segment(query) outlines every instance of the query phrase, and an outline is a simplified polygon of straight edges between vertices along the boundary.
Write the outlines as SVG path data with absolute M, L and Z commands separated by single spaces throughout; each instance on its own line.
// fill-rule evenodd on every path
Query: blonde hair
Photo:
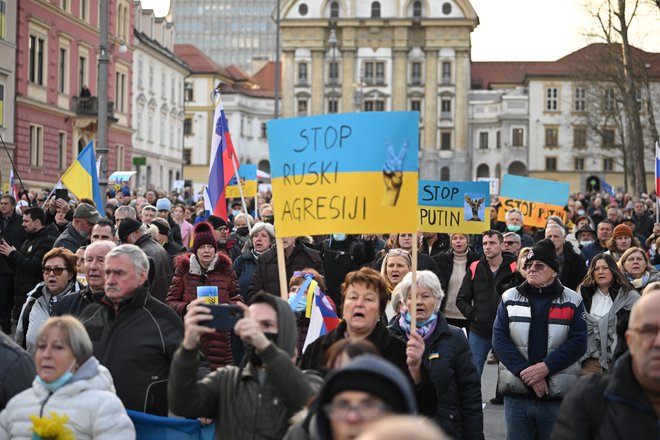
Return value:
M 59 330 L 62 341 L 71 349 L 79 365 L 87 361 L 92 355 L 92 343 L 84 326 L 78 319 L 70 315 L 66 315 L 59 317 L 52 317 L 46 320 L 39 330 L 36 339 L 37 343 L 46 337 L 47 334 L 53 329 Z

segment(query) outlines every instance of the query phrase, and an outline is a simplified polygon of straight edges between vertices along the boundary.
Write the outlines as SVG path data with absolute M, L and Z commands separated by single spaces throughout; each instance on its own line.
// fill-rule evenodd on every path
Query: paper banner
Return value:
M 490 217 L 489 212 L 490 202 L 488 182 L 463 182 L 431 181 L 421 180 L 418 189 L 419 194 L 418 199 L 419 208 L 418 223 L 418 230 L 425 232 L 449 233 L 456 232 L 472 234 L 478 234 L 490 228 Z
M 565 219 L 565 211 L 564 207 L 568 201 L 570 185 L 565 183 L 533 178 L 505 174 L 503 179 L 502 188 L 499 198 L 502 205 L 499 211 L 498 220 L 505 221 L 505 213 L 512 208 L 517 208 L 522 212 L 524 217 L 523 221 L 524 225 L 539 227 L 545 227 L 547 218 L 552 215 L 557 215 Z

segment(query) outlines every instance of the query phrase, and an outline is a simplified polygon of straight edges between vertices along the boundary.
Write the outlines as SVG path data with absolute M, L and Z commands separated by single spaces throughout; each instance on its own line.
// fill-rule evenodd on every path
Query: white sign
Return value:
M 490 178 L 480 177 L 476 179 L 478 180 L 476 181 L 485 181 L 489 183 L 489 191 L 491 196 L 498 195 L 499 193 L 499 178 Z

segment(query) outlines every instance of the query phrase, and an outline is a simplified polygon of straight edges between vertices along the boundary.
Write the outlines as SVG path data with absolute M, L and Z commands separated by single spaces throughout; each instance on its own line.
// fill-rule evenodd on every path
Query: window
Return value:
M 367 85 L 385 85 L 385 62 L 365 62 L 364 67 L 364 78 Z
M 184 148 L 183 151 L 183 160 L 185 165 L 191 165 L 191 163 L 192 149 L 188 148 Z
M 441 132 L 440 141 L 440 149 L 443 150 L 451 150 L 451 133 L 449 132 Z
M 422 63 L 420 62 L 412 62 L 411 67 L 411 84 L 416 85 L 418 85 L 422 83 Z
M 602 147 L 605 148 L 610 148 L 614 147 L 615 139 L 615 131 L 612 129 L 604 129 L 602 132 Z
M 194 100 L 194 91 L 193 84 L 190 82 L 185 82 L 184 87 L 184 102 L 189 102 Z
M 161 73 L 161 96 L 162 98 L 166 98 L 166 85 L 167 81 L 166 72 L 164 71 L 162 72 Z
M 83 20 L 87 21 L 88 19 L 88 8 L 87 6 L 88 0 L 80 0 L 80 18 Z
M 479 135 L 479 149 L 487 149 L 488 147 L 488 132 L 480 132 Z
M 339 77 L 339 69 L 338 62 L 334 61 L 332 61 L 328 63 L 328 79 L 331 84 L 337 84 Z
M 124 145 L 118 144 L 116 146 L 116 168 L 119 169 L 124 169 L 125 157 L 125 149 Z
M 442 100 L 441 98 L 441 111 L 440 118 L 443 119 L 451 119 L 451 99 L 447 98 L 443 98 Z
M 557 147 L 558 145 L 558 129 L 556 128 L 546 128 L 545 131 L 545 146 L 548 147 Z
M 584 158 L 575 158 L 574 161 L 574 170 L 579 171 L 585 170 L 584 169 Z
M 138 88 L 142 89 L 143 87 L 143 62 L 142 58 L 138 58 L 137 63 L 137 84 Z
M 441 173 L 440 180 L 443 181 L 449 181 L 450 179 L 450 168 L 448 167 L 442 167 L 441 169 Z
M 139 108 L 136 114 L 136 135 L 137 139 L 143 139 L 143 130 L 142 117 L 144 106 L 140 104 L 138 104 Z
M 558 89 L 555 87 L 547 87 L 546 90 L 546 100 L 545 111 L 558 111 Z
M 604 91 L 604 100 L 603 107 L 604 111 L 611 111 L 615 110 L 616 106 L 616 98 L 615 94 L 614 89 L 610 88 Z
M 586 88 L 576 88 L 574 94 L 574 112 L 586 112 Z
M 126 74 L 121 72 L 116 72 L 115 87 L 115 108 L 121 113 L 125 112 L 126 90 Z
M 447 2 L 444 2 L 442 6 L 442 11 L 444 15 L 449 15 L 452 11 L 452 7 L 451 3 Z
M 240 136 L 243 137 L 244 137 L 246 133 L 245 132 L 245 119 L 242 117 L 241 116 L 240 123 Z
M 337 113 L 338 111 L 338 101 L 337 97 L 329 97 L 328 100 L 328 113 Z
M 380 2 L 376 1 L 375 1 L 371 3 L 371 18 L 380 18 L 381 16 L 381 7 Z
M 260 139 L 266 139 L 267 137 L 267 124 L 264 122 L 263 121 L 260 125 Z
M 451 62 L 444 61 L 443 63 L 442 61 L 442 71 L 441 69 L 442 76 L 441 80 L 442 84 L 450 84 L 451 82 Z
M 30 147 L 29 158 L 29 162 L 31 167 L 41 167 L 43 164 L 43 127 L 36 125 L 30 125 L 29 140 Z
M 58 137 L 57 162 L 57 169 L 62 170 L 66 169 L 67 165 L 67 142 L 66 140 L 67 136 L 66 132 L 59 132 Z
M 384 100 L 371 98 L 364 101 L 364 110 L 365 112 L 376 111 L 384 111 Z
M 165 146 L 166 131 L 165 126 L 166 124 L 167 114 L 163 112 L 161 112 L 160 123 L 160 132 L 159 143 L 161 146 Z
M 496 133 L 496 148 L 499 149 L 501 148 L 501 131 L 498 130 Z
M 545 170 L 548 171 L 556 171 L 557 169 L 557 158 L 555 157 L 546 157 L 545 160 Z
M 512 146 L 518 147 L 522 147 L 524 144 L 524 129 L 522 128 L 513 128 L 512 131 Z
M 153 127 L 154 123 L 153 118 L 153 112 L 149 110 L 147 125 L 147 141 L 149 142 L 153 142 Z
M 337 1 L 333 1 L 330 5 L 330 17 L 333 18 L 339 18 L 339 4 Z
M 298 64 L 298 84 L 301 85 L 307 85 L 308 81 L 308 64 L 304 62 L 302 62 Z
M 87 85 L 87 77 L 86 73 L 87 69 L 86 57 L 82 56 L 79 57 L 78 82 L 79 87 L 81 90 L 83 86 Z
M 412 9 L 412 16 L 415 18 L 421 18 L 422 14 L 422 2 L 418 0 L 413 2 Z
M 192 118 L 185 118 L 184 120 L 183 127 L 183 131 L 185 136 L 189 136 L 193 134 L 193 129 Z
M 575 127 L 573 133 L 573 144 L 574 148 L 586 148 L 586 141 L 587 135 L 586 128 L 580 127 Z
M 63 10 L 68 11 L 69 9 L 69 0 L 61 0 L 61 7 Z
M 66 92 L 66 88 L 67 68 L 67 50 L 64 48 L 60 48 L 59 53 L 58 78 L 58 90 L 61 94 Z
M 4 84 L 0 84 L 0 127 L 4 127 Z
M 603 159 L 603 171 L 613 171 L 613 159 L 611 158 L 607 158 Z
M 175 100 L 175 93 L 176 81 L 173 74 L 171 79 L 170 88 L 170 98 L 173 103 Z
M 308 115 L 308 103 L 307 99 L 302 98 L 297 100 L 297 112 L 298 116 L 304 116 Z
M 149 90 L 153 92 L 154 82 L 154 68 L 153 64 L 150 63 L 149 68 Z
M 2 0 L 1 2 L 0 0 L 0 39 L 5 39 L 6 37 L 6 1 Z
M 417 98 L 413 98 L 410 102 L 410 110 L 412 111 L 416 111 L 421 113 L 421 107 L 422 103 L 421 99 Z
M 38 85 L 44 86 L 44 66 L 45 44 L 45 40 L 42 38 L 34 35 L 30 35 L 29 40 L 29 81 Z

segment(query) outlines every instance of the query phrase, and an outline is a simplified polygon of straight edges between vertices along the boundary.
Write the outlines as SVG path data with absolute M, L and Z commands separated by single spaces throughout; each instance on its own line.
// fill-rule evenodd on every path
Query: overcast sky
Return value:
M 595 27 L 596 21 L 588 15 L 584 2 L 603 4 L 606 0 L 470 0 L 480 19 L 480 24 L 472 35 L 472 60 L 477 61 L 551 61 L 556 60 L 594 41 L 585 36 Z M 634 21 L 631 28 L 632 43 L 641 49 L 652 52 L 660 52 L 660 12 L 657 7 L 644 9 Z M 170 0 L 142 0 L 143 8 L 153 7 L 157 16 L 165 15 L 169 11 Z M 639 0 L 649 5 L 651 0 Z M 633 0 L 627 0 L 628 4 L 632 4 Z

